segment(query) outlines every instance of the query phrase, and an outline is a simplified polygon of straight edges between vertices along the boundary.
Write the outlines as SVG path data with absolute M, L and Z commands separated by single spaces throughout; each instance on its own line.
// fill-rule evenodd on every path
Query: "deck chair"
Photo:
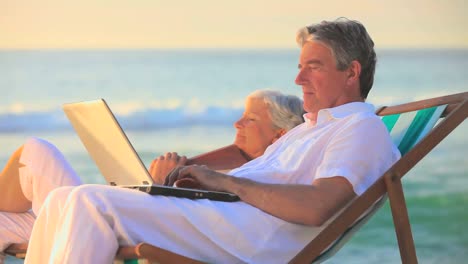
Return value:
M 402 263 L 416 263 L 417 259 L 401 183 L 401 178 L 461 123 L 465 120 L 468 114 L 468 92 L 457 94 L 440 97 L 389 107 L 382 107 L 377 112 L 382 118 L 394 141 L 402 153 L 402 158 L 396 163 L 370 187 L 367 191 L 357 198 L 326 228 L 289 262 L 292 263 L 320 263 L 334 255 L 350 238 L 356 231 L 366 223 L 385 202 L 387 195 L 389 199 L 399 246 Z M 180 263 L 203 263 L 145 243 L 141 243 L 135 246 L 121 247 L 117 253 L 116 259 L 126 263 Z M 24 253 L 25 245 L 17 244 L 7 249 L 6 253 L 19 254 Z M 412 121 L 405 125 L 401 125 L 401 121 L 408 112 L 411 117 L 406 119 Z M 432 128 L 439 119 L 443 119 L 433 130 Z
M 379 207 L 379 200 L 388 195 L 400 252 L 402 263 L 417 263 L 417 258 L 402 187 L 401 178 L 434 148 L 438 144 L 468 117 L 468 92 L 463 93 L 440 97 L 389 107 L 383 107 L 377 111 L 378 115 L 383 116 L 383 120 L 402 153 L 402 158 L 397 162 L 364 193 L 355 200 L 326 228 L 300 252 L 292 259 L 289 263 L 309 263 L 324 260 L 334 254 L 353 233 L 365 223 L 376 210 L 371 210 L 370 214 L 359 219 L 366 210 L 373 206 Z M 418 111 L 415 118 L 406 131 L 403 136 L 392 133 L 395 125 L 403 113 L 413 112 Z M 431 125 L 440 112 L 441 120 L 435 128 L 429 131 Z M 332 243 L 336 243 L 330 249 L 326 250 Z

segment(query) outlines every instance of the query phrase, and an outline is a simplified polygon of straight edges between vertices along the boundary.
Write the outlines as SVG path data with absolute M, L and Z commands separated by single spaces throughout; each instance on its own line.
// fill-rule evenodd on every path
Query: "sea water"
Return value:
M 0 51 L 0 163 L 4 164 L 10 154 L 30 136 L 42 137 L 56 144 L 63 152 L 74 168 L 87 183 L 105 183 L 96 167 L 69 124 L 60 107 L 64 103 L 103 98 L 107 101 L 147 166 L 152 159 L 168 151 L 175 151 L 188 156 L 199 154 L 232 143 L 235 133 L 232 123 L 242 114 L 244 98 L 254 90 L 268 88 L 301 96 L 301 88 L 294 84 L 298 60 L 299 50 L 35 50 L 31 51 Z M 404 186 L 418 257 L 422 263 L 464 263 L 468 257 L 468 232 L 465 227 L 468 220 L 468 138 L 466 134 L 468 126 L 466 121 L 404 178 Z M 468 50 L 378 50 L 378 62 L 374 86 L 367 100 L 377 106 L 400 103 L 437 96 L 468 91 Z M 400 258 L 389 208 L 387 204 L 329 263 L 400 263 Z

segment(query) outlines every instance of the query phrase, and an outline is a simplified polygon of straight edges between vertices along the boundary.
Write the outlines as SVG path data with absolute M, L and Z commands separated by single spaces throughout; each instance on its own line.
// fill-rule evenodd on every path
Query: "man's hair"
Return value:
M 376 64 L 377 60 L 374 48 L 374 43 L 364 27 L 360 22 L 344 18 L 340 18 L 334 21 L 323 21 L 318 24 L 314 24 L 303 28 L 299 30 L 296 36 L 296 41 L 301 48 L 307 41 L 317 41 L 321 42 L 329 48 L 336 60 L 337 70 L 343 71 L 349 67 L 352 61 L 356 60 L 361 64 L 360 85 L 360 93 L 362 98 L 366 99 L 373 84 Z
M 269 90 L 257 90 L 249 95 L 247 98 L 253 99 L 251 98 L 259 99 L 263 100 L 268 107 L 270 115 L 274 128 L 279 129 L 281 128 L 287 131 L 304 122 L 303 115 L 304 113 L 302 100 L 298 97 L 293 95 L 285 95 L 277 91 Z

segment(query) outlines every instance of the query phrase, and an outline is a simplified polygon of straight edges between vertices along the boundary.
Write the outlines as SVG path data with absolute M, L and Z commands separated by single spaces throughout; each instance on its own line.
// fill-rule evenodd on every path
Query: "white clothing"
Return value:
M 26 243 L 29 239 L 36 215 L 38 214 L 43 203 L 50 191 L 58 187 L 71 185 L 72 186 L 80 185 L 81 181 L 60 151 L 52 144 L 42 139 L 36 138 L 30 138 L 25 142 L 19 162 L 24 165 L 19 170 L 20 185 L 23 193 L 26 198 L 32 202 L 32 210 L 24 213 L 16 213 L 0 212 L 0 252 L 12 243 Z M 0 263 L 2 263 L 2 257 L 0 253 Z
M 148 195 L 137 191 L 97 185 L 86 185 L 75 188 L 60 188 L 52 192 L 47 199 L 34 226 L 25 263 L 111 263 L 118 246 L 146 242 L 192 258 L 215 263 L 286 263 L 322 230 L 334 217 L 320 227 L 316 227 L 294 224 L 281 220 L 243 202 L 227 203 L 205 200 L 193 200 L 170 197 Z M 349 103 L 335 108 L 320 110 L 316 124 L 306 122 L 287 133 L 267 149 L 264 155 L 230 172 L 233 176 L 246 177 L 260 182 L 290 184 L 311 184 L 315 179 L 342 176 L 350 182 L 358 195 L 362 193 L 400 157 L 384 125 L 374 113 L 373 107 L 365 103 Z
M 315 125 L 304 115 L 306 122 L 294 128 L 266 149 L 265 154 L 234 170 L 230 174 L 241 177 L 249 178 L 260 182 L 269 183 L 310 184 L 316 179 L 338 176 L 343 176 L 351 183 L 356 194 L 360 195 L 400 157 L 399 151 L 393 144 L 385 126 L 374 113 L 374 107 L 368 103 L 355 102 L 332 108 L 319 111 Z

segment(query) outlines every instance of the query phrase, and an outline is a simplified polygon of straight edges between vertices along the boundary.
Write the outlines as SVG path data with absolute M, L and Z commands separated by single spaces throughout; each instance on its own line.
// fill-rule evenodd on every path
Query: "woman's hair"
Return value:
M 271 90 L 257 90 L 249 95 L 248 98 L 253 98 L 260 99 L 264 101 L 268 107 L 272 122 L 274 127 L 278 129 L 282 128 L 288 131 L 298 125 L 304 122 L 303 115 L 305 113 L 303 109 L 303 104 L 302 100 L 298 97 L 293 95 L 285 95 L 280 92 Z
M 318 24 L 314 24 L 303 28 L 299 30 L 296 36 L 296 41 L 301 48 L 306 42 L 313 41 L 319 41 L 326 45 L 331 51 L 336 61 L 337 70 L 342 71 L 349 67 L 352 61 L 356 60 L 360 63 L 362 68 L 360 76 L 360 89 L 362 98 L 366 99 L 369 92 L 373 85 L 375 69 L 377 60 L 374 48 L 374 43 L 363 25 L 357 21 L 349 20 L 345 18 L 340 18 L 334 21 L 323 21 Z

